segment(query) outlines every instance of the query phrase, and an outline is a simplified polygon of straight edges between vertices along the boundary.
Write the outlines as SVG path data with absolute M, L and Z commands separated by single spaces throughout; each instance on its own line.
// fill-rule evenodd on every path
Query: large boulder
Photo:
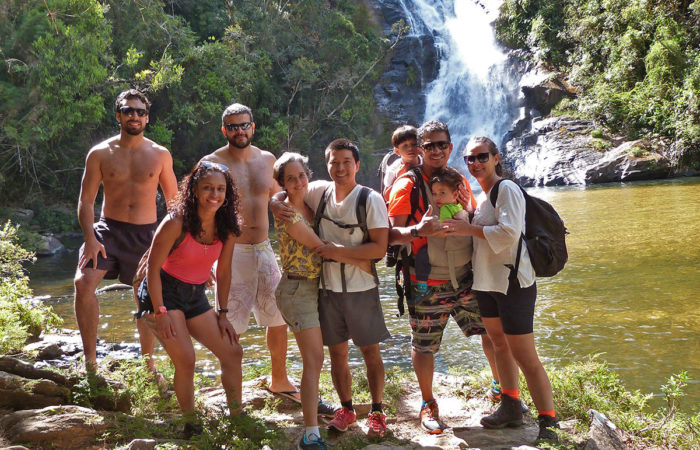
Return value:
M 0 408 L 23 409 L 41 408 L 46 406 L 63 404 L 67 403 L 70 397 L 70 391 L 67 387 L 59 385 L 53 381 L 45 379 L 35 380 L 29 380 L 23 377 L 5 372 L 0 371 Z
M 545 119 L 533 119 L 529 130 L 507 142 L 504 149 L 505 165 L 508 170 L 519 183 L 525 186 L 541 185 L 545 186 L 583 184 L 663 178 L 671 174 L 673 165 L 665 153 L 667 146 L 661 141 L 638 140 L 626 142 L 619 138 L 609 137 L 604 139 L 593 137 L 596 126 L 594 121 L 561 117 L 553 117 Z
M 49 407 L 41 409 L 24 410 L 8 414 L 0 418 L 0 430 L 13 444 L 28 443 L 33 448 L 43 448 L 82 449 L 95 447 L 95 439 L 105 431 L 109 423 L 106 417 L 91 409 L 72 405 L 67 406 Z
M 53 235 L 42 235 L 40 240 L 37 245 L 36 252 L 37 256 L 51 256 L 64 249 L 63 243 Z

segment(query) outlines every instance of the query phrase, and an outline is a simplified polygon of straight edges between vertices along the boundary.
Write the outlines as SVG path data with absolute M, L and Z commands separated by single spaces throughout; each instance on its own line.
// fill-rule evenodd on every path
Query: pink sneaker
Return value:
M 353 411 L 346 408 L 342 408 L 335 412 L 334 417 L 329 424 L 329 429 L 335 430 L 339 432 L 343 432 L 347 431 L 349 425 L 356 421 L 356 413 Z
M 367 423 L 368 427 L 368 436 L 372 437 L 376 437 L 383 438 L 385 435 L 387 430 L 386 419 L 386 414 L 379 412 L 374 412 L 369 415 Z

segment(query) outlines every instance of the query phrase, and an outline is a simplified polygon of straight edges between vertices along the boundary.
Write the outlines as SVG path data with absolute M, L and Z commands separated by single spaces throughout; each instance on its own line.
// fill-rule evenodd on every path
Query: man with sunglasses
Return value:
M 116 119 L 120 127 L 120 134 L 110 138 L 94 146 L 87 154 L 78 205 L 78 215 L 85 242 L 79 252 L 79 261 L 74 281 L 75 289 L 75 312 L 83 344 L 86 368 L 93 371 L 96 367 L 96 348 L 99 307 L 95 291 L 102 279 L 119 279 L 122 283 L 131 285 L 139 262 L 143 254 L 149 247 L 157 225 L 156 200 L 159 184 L 167 203 L 177 194 L 177 181 L 173 171 L 172 157 L 167 149 L 144 137 L 143 133 L 148 122 L 150 103 L 144 94 L 134 89 L 130 89 L 119 94 L 115 102 Z M 153 353 L 154 337 L 143 321 L 137 321 L 143 355 Z M 103 188 L 103 201 L 100 220 L 94 224 L 94 204 L 101 184 Z
M 409 266 L 410 278 L 408 283 L 411 287 L 406 294 L 412 331 L 412 361 L 423 399 L 419 414 L 422 428 L 432 435 L 442 433 L 446 427 L 440 418 L 432 387 L 434 367 L 434 355 L 439 349 L 448 319 L 451 315 L 467 337 L 485 332 L 476 302 L 471 293 L 471 241 L 458 246 L 453 243 L 448 247 L 445 238 L 450 232 L 433 212 L 438 210 L 432 200 L 429 182 L 434 175 L 446 168 L 453 147 L 447 125 L 438 121 L 427 121 L 418 130 L 418 141 L 424 152 L 423 162 L 417 170 L 403 175 L 394 182 L 389 201 L 388 213 L 391 226 L 390 245 L 407 245 L 411 249 L 405 251 L 403 262 Z M 423 245 L 427 245 L 431 266 L 427 293 L 418 293 L 415 288 L 415 263 L 411 256 Z M 469 184 L 465 181 L 465 190 L 468 195 L 466 210 L 476 206 Z M 411 195 L 415 188 L 419 190 L 419 196 Z M 418 197 L 418 206 L 410 203 Z
M 224 165 L 228 168 L 239 194 L 239 214 L 242 222 L 241 235 L 237 238 L 231 265 L 232 276 L 226 313 L 237 334 L 241 334 L 247 330 L 252 310 L 258 325 L 267 327 L 267 340 L 271 361 L 271 378 L 268 388 L 271 392 L 283 395 L 297 402 L 301 401 L 299 391 L 288 379 L 286 368 L 287 340 L 287 326 L 276 305 L 275 290 L 281 278 L 281 273 L 268 238 L 269 223 L 268 214 L 268 204 L 272 195 L 281 190 L 273 176 L 273 166 L 276 160 L 274 155 L 251 144 L 255 129 L 252 110 L 244 105 L 236 103 L 226 108 L 222 115 L 222 132 L 229 144 L 204 157 L 202 161 L 210 161 Z

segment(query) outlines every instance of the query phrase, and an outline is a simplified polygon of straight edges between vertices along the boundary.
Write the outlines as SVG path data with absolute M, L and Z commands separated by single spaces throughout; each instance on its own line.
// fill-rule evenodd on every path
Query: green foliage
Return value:
M 60 318 L 52 312 L 51 308 L 35 300 L 29 300 L 32 294 L 29 284 L 29 279 L 23 272 L 22 263 L 33 262 L 35 256 L 18 245 L 17 229 L 8 221 L 0 231 L 0 354 L 5 354 L 20 350 L 28 339 L 39 335 L 43 329 L 58 327 L 62 322 Z
M 60 198 L 73 200 L 77 195 L 85 156 L 91 146 L 117 132 L 112 107 L 115 95 L 129 86 L 145 90 L 153 103 L 147 136 L 171 148 L 178 174 L 189 170 L 201 157 L 226 143 L 220 132 L 220 115 L 227 105 L 238 101 L 252 107 L 257 122 L 255 144 L 278 154 L 293 147 L 311 155 L 339 135 L 357 139 L 374 135 L 376 116 L 372 91 L 389 44 L 373 21 L 366 6 L 353 1 L 297 0 L 286 2 L 227 1 L 216 0 L 165 2 L 158 0 L 48 0 L 44 2 L 6 1 L 0 9 L 0 150 L 0 195 L 18 204 L 49 191 Z
M 238 415 L 230 415 L 224 410 L 220 410 L 218 413 L 202 417 L 203 433 L 192 440 L 197 448 L 205 448 L 253 450 L 261 448 L 267 445 L 271 448 L 283 448 L 286 443 L 286 438 L 283 430 L 276 425 L 244 414 Z
M 501 41 L 512 48 L 531 47 L 535 59 L 569 73 L 571 81 L 580 87 L 581 95 L 573 105 L 579 114 L 597 119 L 613 131 L 634 138 L 655 135 L 666 136 L 679 143 L 684 150 L 683 164 L 700 164 L 700 35 L 700 1 L 676 1 L 650 2 L 643 0 L 559 0 L 554 2 L 542 0 L 505 0 L 496 23 L 496 34 Z M 568 108 L 558 107 L 557 113 Z
M 40 205 L 36 205 L 35 211 L 35 215 L 32 221 L 32 225 L 36 224 L 40 230 L 49 231 L 56 233 L 62 233 L 74 231 L 79 227 L 77 216 L 75 212 L 62 209 L 41 207 Z

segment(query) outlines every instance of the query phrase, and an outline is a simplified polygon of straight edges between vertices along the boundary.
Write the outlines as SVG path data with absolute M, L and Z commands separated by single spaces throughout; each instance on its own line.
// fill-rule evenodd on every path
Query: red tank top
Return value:
M 207 245 L 196 242 L 190 233 L 188 232 L 183 240 L 180 244 L 167 258 L 162 267 L 168 274 L 184 282 L 192 284 L 202 284 L 208 280 L 213 263 L 217 260 L 222 250 L 223 244 L 220 240 L 215 240 L 212 244 Z

